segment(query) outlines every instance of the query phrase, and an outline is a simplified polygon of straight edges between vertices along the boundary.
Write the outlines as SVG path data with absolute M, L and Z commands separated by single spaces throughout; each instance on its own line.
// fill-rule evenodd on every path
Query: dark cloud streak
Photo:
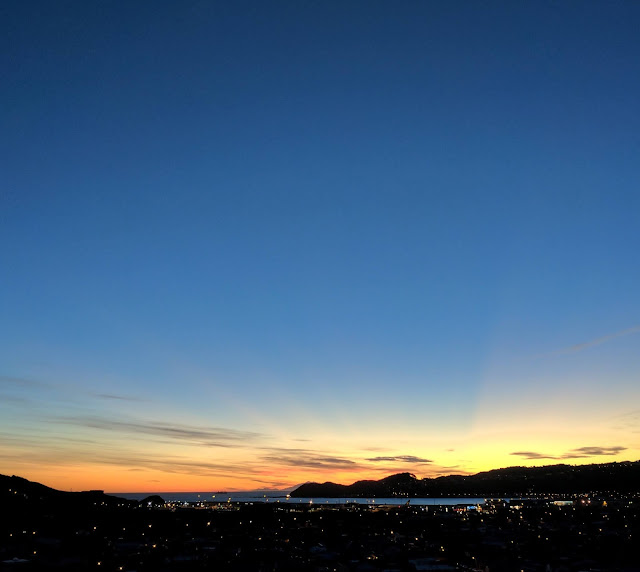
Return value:
M 554 460 L 559 460 L 585 458 L 596 456 L 610 456 L 615 455 L 627 449 L 626 447 L 620 446 L 601 447 L 599 446 L 586 446 L 573 449 L 561 455 L 553 455 L 530 451 L 523 451 L 511 452 L 510 455 L 519 456 L 529 460 L 547 459 Z
M 399 456 L 381 456 L 370 458 L 365 459 L 366 461 L 373 462 L 397 462 L 412 463 L 421 464 L 432 463 L 433 461 L 429 459 L 421 458 L 416 456 L 410 455 L 401 455 Z
M 26 387 L 33 388 L 41 388 L 50 387 L 49 384 L 39 381 L 26 378 L 17 377 L 11 376 L 0 375 L 0 384 L 12 386 Z
M 265 461 L 281 465 L 318 469 L 332 469 L 357 468 L 358 464 L 354 461 L 347 459 L 319 454 L 309 451 L 304 451 L 292 452 L 296 450 L 292 450 L 280 455 L 266 455 L 260 458 Z
M 87 428 L 125 433 L 136 435 L 140 434 L 168 438 L 172 440 L 185 441 L 205 446 L 222 447 L 240 446 L 265 436 L 261 433 L 244 431 L 221 427 L 208 427 L 181 425 L 157 422 L 113 420 L 95 416 L 70 416 L 66 417 L 53 418 L 54 422 L 79 426 Z
M 108 400 L 130 401 L 131 402 L 140 402 L 144 400 L 137 397 L 121 395 L 113 394 L 98 393 L 94 393 L 93 396 L 101 399 Z

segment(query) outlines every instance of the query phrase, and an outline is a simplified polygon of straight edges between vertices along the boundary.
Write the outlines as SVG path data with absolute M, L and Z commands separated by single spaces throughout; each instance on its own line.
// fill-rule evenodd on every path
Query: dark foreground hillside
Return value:
M 579 498 L 562 506 L 547 500 L 489 503 L 482 507 L 420 507 L 403 504 L 391 507 L 316 505 L 291 505 L 283 503 L 232 504 L 228 503 L 184 506 L 155 503 L 102 502 L 82 494 L 69 503 L 40 503 L 37 497 L 24 498 L 21 504 L 4 505 L 0 515 L 0 570 L 109 571 L 167 572 L 172 571 L 277 571 L 342 572 L 438 570 L 445 571 L 477 569 L 484 571 L 570 572 L 605 570 L 624 572 L 640 572 L 637 544 L 640 532 L 639 497 L 623 497 L 605 500 Z M 12 483 L 13 490 L 2 489 L 2 501 L 25 494 Z

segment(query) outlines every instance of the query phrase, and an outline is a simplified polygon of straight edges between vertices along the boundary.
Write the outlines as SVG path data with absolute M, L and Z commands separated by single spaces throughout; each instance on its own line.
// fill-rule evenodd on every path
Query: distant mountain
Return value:
M 139 501 L 141 506 L 148 507 L 157 507 L 165 505 L 165 501 L 160 495 L 154 494 L 147 497 Z
M 306 483 L 291 492 L 291 497 L 427 497 L 450 496 L 516 496 L 536 494 L 613 493 L 640 492 L 640 461 L 573 466 L 562 464 L 538 467 L 513 467 L 497 469 L 466 476 L 456 475 L 419 479 L 409 473 L 400 473 L 378 480 L 368 480 L 358 481 L 350 485 L 342 485 L 330 482 L 321 483 Z

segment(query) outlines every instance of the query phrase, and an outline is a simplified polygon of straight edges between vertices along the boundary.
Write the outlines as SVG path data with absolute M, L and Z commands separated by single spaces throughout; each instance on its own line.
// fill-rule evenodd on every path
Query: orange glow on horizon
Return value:
M 593 458 L 558 460 L 529 460 L 510 457 L 508 462 L 499 462 L 500 457 L 496 455 L 493 462 L 488 455 L 484 464 L 475 464 L 471 471 L 462 467 L 445 470 L 441 467 L 424 467 L 420 469 L 406 465 L 387 466 L 380 468 L 369 469 L 365 467 L 347 470 L 312 469 L 308 468 L 296 469 L 288 468 L 282 472 L 273 468 L 264 470 L 264 474 L 260 475 L 219 478 L 209 476 L 182 474 L 92 465 L 69 467 L 44 468 L 23 471 L 19 476 L 59 490 L 76 491 L 97 489 L 113 494 L 143 492 L 155 493 L 186 492 L 212 492 L 219 491 L 232 492 L 254 490 L 278 490 L 290 488 L 309 481 L 318 482 L 330 481 L 341 484 L 350 484 L 359 480 L 377 480 L 396 473 L 407 472 L 415 474 L 418 478 L 433 477 L 450 474 L 469 474 L 511 466 L 542 466 L 562 463 L 574 465 L 591 464 L 599 461 Z M 607 462 L 628 460 L 620 456 L 610 456 L 600 461 Z M 286 479 L 280 479 L 286 473 Z

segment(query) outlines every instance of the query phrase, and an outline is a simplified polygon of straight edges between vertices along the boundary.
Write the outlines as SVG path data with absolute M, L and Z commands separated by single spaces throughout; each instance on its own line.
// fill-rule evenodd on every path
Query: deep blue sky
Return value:
M 256 423 L 278 424 L 283 433 L 325 442 L 301 421 L 289 424 L 281 399 L 311 399 L 320 426 L 333 426 L 336 398 L 355 401 L 347 413 L 364 426 L 377 424 L 371 412 L 406 406 L 407 414 L 392 423 L 419 426 L 425 409 L 441 424 L 468 425 L 486 388 L 513 391 L 517 403 L 537 387 L 578 383 L 592 388 L 591 403 L 619 394 L 605 414 L 620 415 L 640 374 L 639 338 L 640 310 L 640 5 L 636 2 L 73 2 L 8 2 L 0 7 L 2 89 L 0 96 L 2 183 L 0 194 L 0 355 L 7 396 L 24 400 L 25 382 L 87 393 L 135 397 L 154 404 L 146 413 L 244 429 Z M 237 405 L 214 413 L 202 406 L 201 394 L 223 394 Z M 261 410 L 267 403 L 274 411 L 259 423 L 244 409 Z M 628 333 L 576 351 L 563 350 L 620 332 Z M 23 425 L 6 423 L 6 432 L 20 433 Z M 412 452 L 433 457 L 428 446 Z M 31 428 L 45 422 L 34 413 Z

